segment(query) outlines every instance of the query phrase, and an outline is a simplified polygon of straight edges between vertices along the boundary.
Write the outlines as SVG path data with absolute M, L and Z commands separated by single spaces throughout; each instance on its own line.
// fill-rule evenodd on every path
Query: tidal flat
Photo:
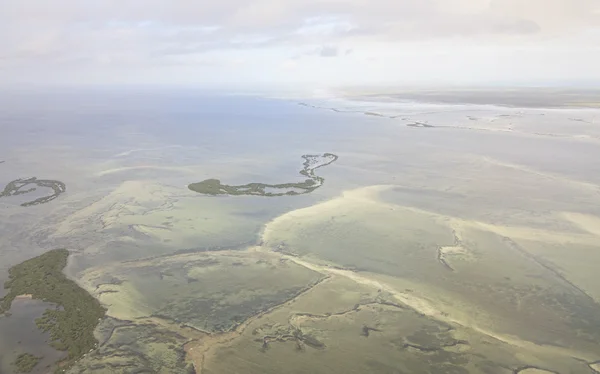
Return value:
M 0 198 L 0 281 L 8 281 L 8 269 L 58 247 L 70 250 L 63 274 L 106 310 L 92 334 L 99 345 L 74 362 L 68 373 L 365 373 L 597 373 L 600 356 L 600 280 L 595 270 L 600 232 L 600 130 L 597 125 L 598 109 L 561 107 L 556 96 L 541 93 L 535 103 L 505 106 L 454 103 L 411 102 L 381 97 L 296 101 L 241 97 L 212 97 L 189 92 L 101 93 L 14 95 L 0 102 L 1 124 L 13 142 L 0 138 L 3 186 L 19 175 L 48 175 L 70 187 L 60 198 L 25 208 Z M 0 317 L 0 363 L 3 372 L 14 373 L 13 361 L 23 352 L 43 359 L 32 372 L 65 358 L 39 341 L 51 340 L 33 324 L 43 310 L 27 316 L 15 299 L 12 316 Z M 325 151 L 340 157 L 317 172 L 327 182 L 310 193 L 270 197 L 219 193 L 217 197 L 189 190 L 190 183 L 217 177 L 235 188 L 259 180 L 267 194 L 282 192 L 268 188 L 298 178 L 299 155 L 322 155 Z M 22 329 L 5 323 L 27 317 Z M 30 123 L 30 136 L 22 137 L 23 123 Z M 553 96 L 546 108 L 538 101 Z M 12 337 L 22 336 L 22 348 Z M 13 297 L 9 288 L 0 295 Z

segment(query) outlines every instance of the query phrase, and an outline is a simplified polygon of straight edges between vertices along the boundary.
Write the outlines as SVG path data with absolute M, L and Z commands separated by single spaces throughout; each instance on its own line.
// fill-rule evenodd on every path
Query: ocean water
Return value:
M 46 309 L 53 308 L 52 304 L 42 302 L 37 300 L 23 299 L 19 299 L 14 301 L 11 311 L 12 315 L 9 317 L 0 317 L 0 373 L 11 373 L 15 368 L 11 365 L 18 354 L 35 352 L 35 355 L 42 358 L 32 373 L 39 374 L 48 372 L 48 367 L 58 360 L 64 357 L 64 353 L 54 349 L 47 344 L 49 340 L 49 333 L 43 333 L 37 327 L 34 320 L 41 317 Z
M 487 207 L 500 209 L 513 197 L 516 205 L 526 203 L 533 193 L 517 183 L 503 187 L 501 192 L 491 190 L 486 184 L 469 183 L 469 178 L 492 183 L 500 167 L 521 171 L 523 177 L 593 185 L 600 184 L 600 135 L 598 110 L 580 109 L 512 108 L 488 105 L 438 104 L 401 101 L 396 103 L 338 99 L 274 99 L 246 96 L 215 96 L 205 92 L 185 91 L 84 91 L 3 93 L 0 102 L 0 162 L 0 183 L 31 176 L 62 181 L 67 184 L 67 193 L 51 203 L 26 209 L 16 208 L 24 196 L 1 200 L 0 232 L 15 232 L 14 227 L 23 227 L 22 234 L 0 247 L 0 254 L 13 252 L 10 247 L 27 238 L 27 227 L 60 208 L 75 210 L 104 195 L 126 181 L 152 181 L 186 191 L 187 184 L 210 178 L 218 178 L 231 185 L 259 182 L 272 184 L 301 181 L 302 155 L 330 152 L 341 156 L 337 162 L 316 172 L 326 178 L 326 184 L 311 195 L 271 200 L 250 197 L 238 198 L 261 211 L 269 205 L 278 205 L 277 211 L 303 206 L 341 194 L 344 190 L 372 185 L 392 184 L 414 189 L 447 189 L 453 186 L 468 198 L 461 205 L 484 202 Z M 545 210 L 573 205 L 568 192 L 536 191 L 548 202 Z M 4 267 L 49 248 L 35 248 L 44 241 L 39 237 L 30 243 L 31 251 L 17 251 L 0 263 Z M 593 204 L 577 204 L 577 209 L 600 214 Z M 433 127 L 410 127 L 415 123 L 426 123 Z M 503 199 L 495 200 L 493 194 L 500 194 Z
M 77 271 L 109 260 L 96 254 L 94 228 L 102 217 L 83 222 L 71 241 L 69 234 L 55 235 L 62 222 L 131 182 L 169 186 L 169 197 L 210 202 L 216 211 L 197 212 L 209 218 L 220 209 L 237 209 L 235 215 L 251 221 L 257 229 L 280 214 L 340 196 L 344 191 L 375 185 L 396 186 L 381 197 L 387 201 L 448 216 L 506 225 L 543 226 L 554 212 L 570 212 L 600 217 L 600 110 L 587 109 L 525 108 L 488 105 L 440 104 L 410 101 L 380 102 L 340 99 L 279 99 L 232 95 L 226 96 L 194 91 L 124 90 L 1 93 L 0 100 L 0 162 L 0 188 L 16 178 L 34 177 L 64 181 L 68 192 L 48 204 L 25 208 L 18 206 L 26 197 L 38 198 L 39 194 L 0 199 L 0 283 L 6 280 L 9 267 L 60 245 L 83 254 Z M 190 193 L 186 185 L 214 177 L 231 186 L 255 182 L 274 184 L 301 181 L 302 155 L 328 153 L 339 155 L 338 161 L 315 172 L 325 178 L 325 184 L 311 194 L 291 197 L 207 197 Z M 186 250 L 163 243 L 148 243 L 148 256 Z M 210 239 L 214 245 L 230 245 L 225 234 Z M 136 248 L 132 258 L 143 257 L 145 247 Z M 0 337 L 6 346 L 16 333 L 11 330 L 10 336 Z M 131 249 L 121 242 L 114 245 L 126 252 Z M 253 231 L 243 238 L 255 240 Z M 115 230 L 115 238 L 126 235 Z

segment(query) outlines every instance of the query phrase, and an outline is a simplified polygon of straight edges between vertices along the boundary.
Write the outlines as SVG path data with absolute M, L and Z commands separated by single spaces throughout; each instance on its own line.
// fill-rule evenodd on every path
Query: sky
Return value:
M 370 85 L 591 85 L 600 83 L 600 0 L 117 0 L 0 0 L 0 86 L 23 85 L 179 85 L 205 87 L 298 87 L 317 88 Z

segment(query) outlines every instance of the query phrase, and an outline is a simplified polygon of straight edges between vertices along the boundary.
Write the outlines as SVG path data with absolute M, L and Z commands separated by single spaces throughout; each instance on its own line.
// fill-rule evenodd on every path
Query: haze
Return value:
M 0 4 L 0 80 L 4 86 L 152 84 L 187 85 L 215 88 L 289 88 L 292 83 L 296 88 L 320 89 L 343 85 L 371 84 L 536 85 L 593 85 L 600 81 L 600 2 L 596 0 L 301 0 L 268 1 L 264 0 L 179 1 L 175 2 L 134 0 L 93 2 L 74 0 L 41 1 L 31 0 L 16 1 L 2 0 Z
M 0 374 L 125 374 L 136 373 L 171 374 L 600 374 L 600 71 L 600 0 L 222 0 L 212 1 L 104 0 L 0 0 Z

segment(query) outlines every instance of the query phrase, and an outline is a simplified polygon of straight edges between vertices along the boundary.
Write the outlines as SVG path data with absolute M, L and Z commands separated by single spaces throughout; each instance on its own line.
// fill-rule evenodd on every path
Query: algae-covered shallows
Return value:
M 314 171 L 319 168 L 330 164 L 334 162 L 338 159 L 337 155 L 330 153 L 326 153 L 322 155 L 303 155 L 304 160 L 303 167 L 299 174 L 309 178 L 303 182 L 278 184 L 250 183 L 244 185 L 232 186 L 223 184 L 217 179 L 208 179 L 201 182 L 189 184 L 188 188 L 193 191 L 204 194 L 215 195 L 243 195 L 266 196 L 272 197 L 288 195 L 289 196 L 305 194 L 310 193 L 324 184 L 324 178 L 315 175 Z M 279 190 L 282 192 L 272 192 L 272 190 Z
M 67 278 L 62 272 L 67 263 L 69 251 L 65 249 L 55 249 L 17 265 L 9 269 L 9 279 L 4 286 L 8 291 L 7 295 L 0 300 L 0 313 L 7 312 L 10 308 L 14 299 L 20 295 L 31 295 L 32 298 L 55 304 L 55 308 L 46 310 L 42 317 L 36 320 L 37 327 L 50 333 L 51 345 L 57 349 L 67 352 L 67 357 L 62 361 L 57 371 L 66 369 L 86 353 L 97 346 L 97 341 L 93 335 L 93 331 L 105 314 L 105 310 L 98 301 L 73 281 Z

